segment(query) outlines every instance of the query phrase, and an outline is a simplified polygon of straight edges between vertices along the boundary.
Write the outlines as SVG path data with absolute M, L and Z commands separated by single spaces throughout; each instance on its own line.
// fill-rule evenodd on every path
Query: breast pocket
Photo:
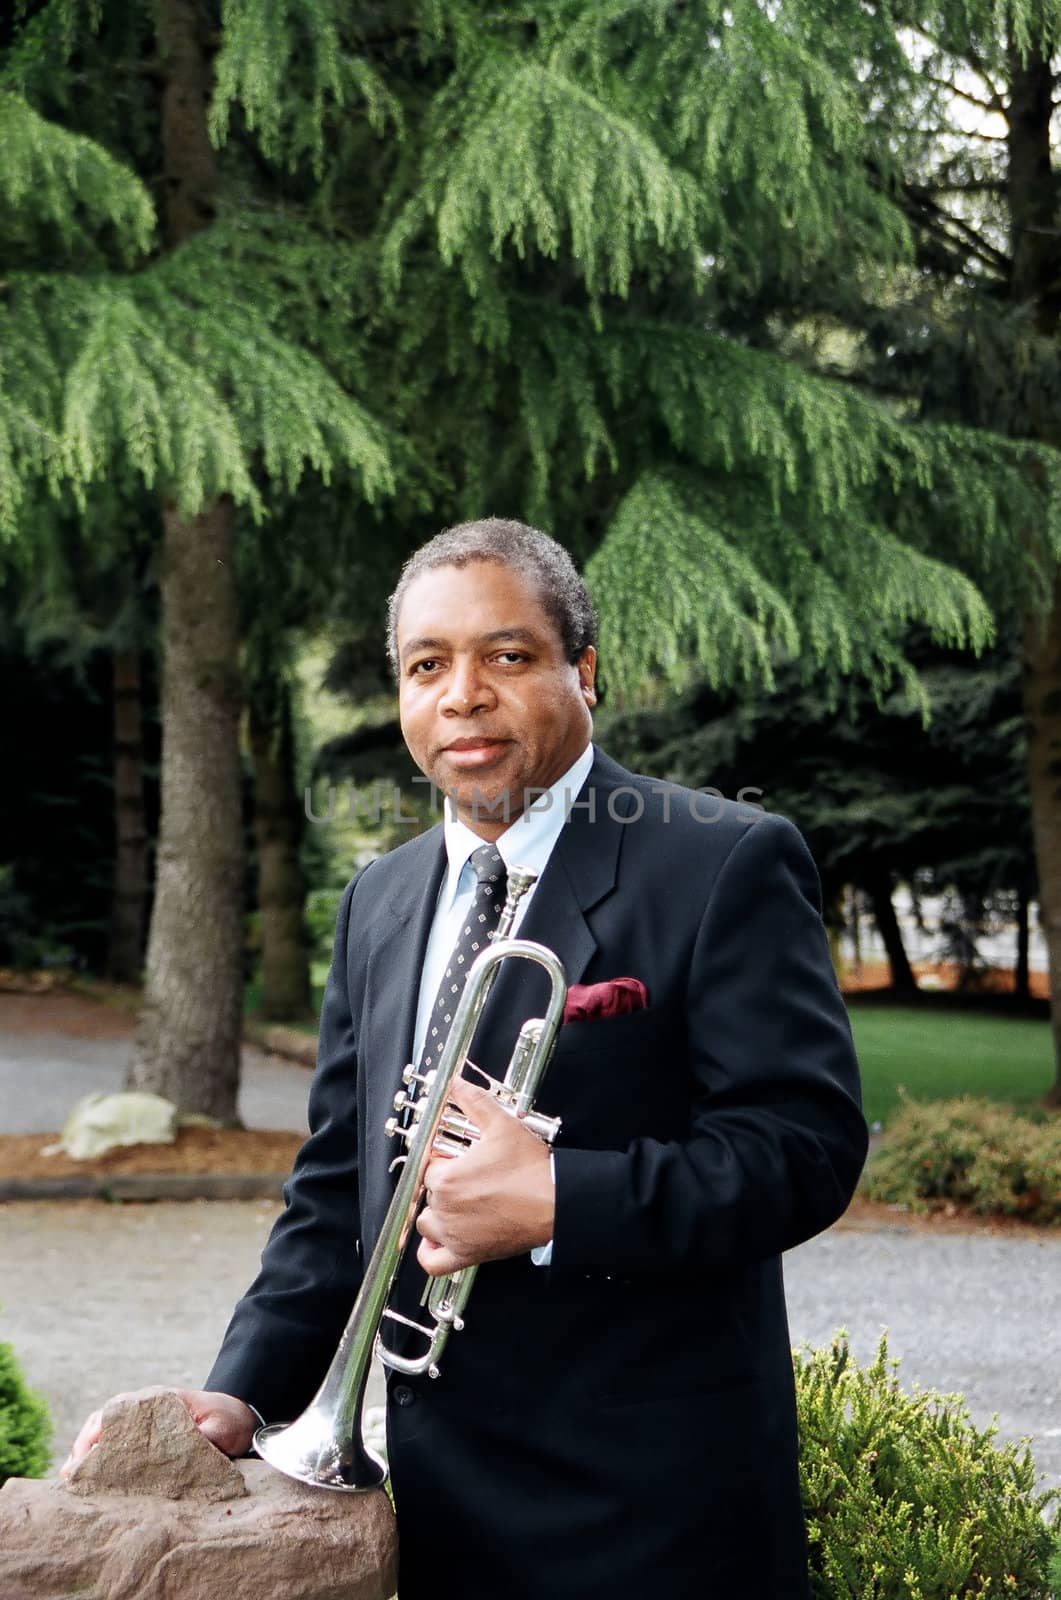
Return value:
M 673 1017 L 661 1008 L 650 1008 L 623 1016 L 568 1024 L 560 1030 L 557 1045 L 536 1103 L 544 1110 L 563 1118 L 562 1143 L 584 1148 L 624 1148 L 633 1138 L 643 1135 L 666 1138 L 678 1137 L 687 1124 L 689 1103 L 687 1057 L 682 1034 Z

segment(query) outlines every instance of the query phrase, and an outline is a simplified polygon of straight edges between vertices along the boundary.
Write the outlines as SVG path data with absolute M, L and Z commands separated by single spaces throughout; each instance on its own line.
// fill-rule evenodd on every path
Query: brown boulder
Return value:
M 107 1409 L 100 1443 L 79 1466 L 70 1482 L 11 1479 L 0 1492 L 0 1597 L 4 1600 L 231 1600 L 238 1594 L 260 1595 L 270 1600 L 389 1600 L 396 1587 L 396 1536 L 390 1502 L 382 1489 L 350 1496 L 296 1483 L 257 1460 L 232 1462 L 206 1440 L 173 1394 L 149 1392 Z

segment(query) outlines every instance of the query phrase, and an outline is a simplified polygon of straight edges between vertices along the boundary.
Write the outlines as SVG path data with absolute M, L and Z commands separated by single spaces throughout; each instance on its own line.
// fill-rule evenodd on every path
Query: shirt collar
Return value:
M 507 870 L 518 863 L 540 877 L 567 818 L 570 806 L 585 783 L 593 764 L 593 746 L 589 744 L 574 763 L 517 818 L 495 842 Z M 455 898 L 461 873 L 471 854 L 485 842 L 455 815 L 447 798 L 444 804 L 444 835 L 448 864 L 447 879 L 443 890 L 442 909 L 450 909 Z

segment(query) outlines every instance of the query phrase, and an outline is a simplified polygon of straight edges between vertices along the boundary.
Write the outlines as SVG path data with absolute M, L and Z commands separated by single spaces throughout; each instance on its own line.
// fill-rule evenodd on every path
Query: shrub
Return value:
M 1057 1492 L 1037 1492 L 1033 1461 L 1024 1446 L 994 1446 L 995 1428 L 973 1428 L 960 1397 L 902 1393 L 883 1337 L 872 1365 L 859 1370 L 842 1332 L 827 1349 L 796 1352 L 796 1374 L 801 1443 L 801 1470 L 814 1600 L 968 1600 L 1012 1596 L 1024 1600 L 1052 1600 L 1051 1568 L 1061 1513 L 1054 1514 L 1052 1530 L 1043 1519 Z
M 304 913 L 312 958 L 327 965 L 330 961 L 339 906 L 344 891 L 340 888 L 321 888 L 310 890 L 306 897 Z
M 44 1477 L 50 1463 L 50 1443 L 52 1428 L 45 1402 L 27 1387 L 10 1344 L 0 1343 L 0 1486 L 10 1477 Z
M 922 1103 L 908 1100 L 887 1128 L 867 1168 L 862 1187 L 871 1199 L 905 1204 L 920 1211 L 948 1201 L 982 1214 L 1007 1214 L 1045 1225 L 1061 1224 L 1061 1117 L 1023 1117 L 993 1102 L 966 1098 L 952 1101 Z

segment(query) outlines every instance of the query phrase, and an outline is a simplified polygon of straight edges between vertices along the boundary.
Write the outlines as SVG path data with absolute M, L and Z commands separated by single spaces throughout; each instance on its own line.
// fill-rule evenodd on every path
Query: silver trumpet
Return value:
M 463 1313 L 478 1269 L 475 1265 L 430 1280 L 422 1302 L 431 1320 L 420 1324 L 387 1306 L 425 1190 L 424 1172 L 433 1152 L 459 1156 L 480 1134 L 474 1123 L 448 1102 L 451 1086 L 464 1067 L 477 1024 L 500 963 L 509 958 L 524 958 L 542 966 L 552 981 L 546 1016 L 523 1022 L 503 1081 L 486 1080 L 502 1107 L 551 1145 L 560 1129 L 560 1120 L 533 1111 L 533 1101 L 553 1050 L 564 1009 L 567 987 L 563 968 L 556 954 L 541 944 L 509 937 L 521 898 L 535 882 L 536 874 L 514 865 L 508 872 L 506 901 L 490 944 L 472 963 L 437 1067 L 421 1076 L 412 1064 L 403 1071 L 403 1088 L 394 1099 L 395 1113 L 408 1113 L 407 1126 L 395 1115 L 388 1120 L 385 1132 L 404 1141 L 399 1180 L 335 1356 L 314 1399 L 294 1423 L 264 1425 L 253 1437 L 257 1453 L 273 1467 L 307 1484 L 353 1493 L 380 1486 L 388 1476 L 385 1461 L 363 1441 L 362 1409 L 373 1355 L 400 1374 L 438 1376 L 438 1363 L 450 1334 L 464 1328 Z M 404 1357 L 382 1344 L 382 1322 L 392 1321 L 421 1335 L 426 1345 L 420 1356 Z

